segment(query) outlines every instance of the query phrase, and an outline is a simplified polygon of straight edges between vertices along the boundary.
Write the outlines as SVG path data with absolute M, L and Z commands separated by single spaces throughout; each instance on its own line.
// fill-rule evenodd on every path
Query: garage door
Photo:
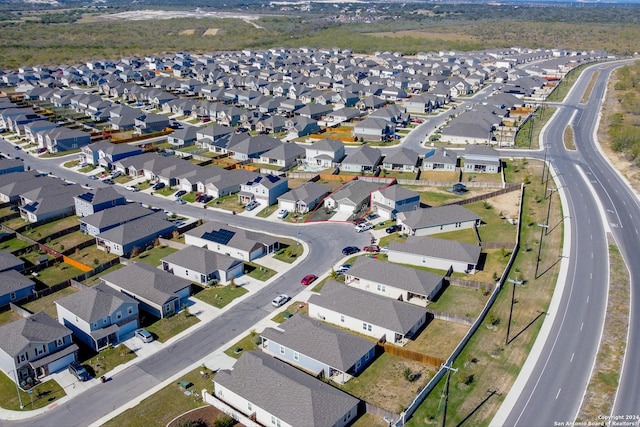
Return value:
M 75 361 L 75 353 L 72 353 L 68 355 L 50 363 L 49 366 L 49 373 L 52 373 L 57 372 L 61 370 L 66 369 L 71 362 Z

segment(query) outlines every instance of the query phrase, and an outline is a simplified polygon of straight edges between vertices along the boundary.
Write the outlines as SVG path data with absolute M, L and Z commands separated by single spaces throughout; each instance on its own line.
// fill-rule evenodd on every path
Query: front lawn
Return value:
M 195 315 L 187 314 L 183 311 L 170 317 L 160 319 L 149 325 L 144 326 L 148 331 L 154 335 L 157 341 L 164 342 L 176 335 L 177 335 L 200 321 Z
M 251 262 L 245 261 L 245 274 L 257 280 L 266 281 L 275 275 L 277 272 L 267 267 L 261 266 Z
M 278 209 L 278 205 L 276 204 L 274 205 L 268 206 L 263 209 L 259 212 L 258 212 L 256 216 L 258 217 L 265 218 L 269 217 L 270 215 Z
M 152 266 L 155 267 L 159 266 L 161 263 L 161 259 L 177 251 L 177 249 L 166 246 L 159 246 L 149 250 L 145 251 L 141 253 L 137 256 L 130 258 L 135 261 L 143 262 Z
M 280 238 L 280 248 L 273 257 L 276 259 L 288 263 L 293 263 L 297 259 L 303 254 L 303 246 L 294 240 L 286 238 Z
M 49 315 L 53 318 L 57 318 L 57 313 L 55 301 L 79 291 L 76 288 L 71 286 L 67 287 L 48 295 L 22 305 L 22 307 L 34 313 L 42 311 Z
M 299 314 L 308 315 L 308 306 L 305 302 L 299 301 L 295 301 L 288 306 L 286 310 L 279 313 L 270 320 L 272 320 L 277 323 L 282 323 L 286 320 L 292 315 Z
M 195 298 L 215 307 L 221 309 L 237 298 L 249 292 L 244 288 L 239 286 L 233 287 L 230 285 L 226 286 L 216 286 L 205 288 L 200 291 L 195 292 Z
M 79 357 L 81 364 L 90 366 L 89 372 L 93 374 L 95 378 L 97 378 L 111 371 L 118 366 L 136 358 L 137 356 L 134 352 L 124 345 L 121 344 L 116 347 L 110 346 L 102 350 L 98 353 L 89 353 L 89 357 Z
M 15 382 L 10 379 L 4 372 L 0 372 L 0 395 L 3 399 L 0 399 L 0 406 L 5 409 L 17 411 L 28 411 L 45 407 L 65 396 L 66 394 L 60 385 L 55 380 L 49 380 L 32 388 L 32 395 L 19 389 L 20 397 L 19 399 Z M 23 408 L 20 407 L 20 399 L 22 402 Z M 31 398 L 33 398 L 33 405 L 31 399 Z
M 260 338 L 259 334 L 255 331 L 251 331 L 248 335 L 244 337 L 237 342 L 226 350 L 225 349 L 224 353 L 233 358 L 237 359 L 246 351 L 252 351 L 257 349 L 260 342 Z
M 237 194 L 230 194 L 230 195 L 219 198 L 212 201 L 207 204 L 208 207 L 213 207 L 226 210 L 237 212 L 242 212 L 245 210 L 243 205 L 239 201 Z

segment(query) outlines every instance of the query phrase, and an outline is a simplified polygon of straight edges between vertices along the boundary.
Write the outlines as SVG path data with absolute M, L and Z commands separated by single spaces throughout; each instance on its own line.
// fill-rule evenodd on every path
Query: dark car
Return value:
M 90 379 L 90 376 L 86 369 L 78 362 L 74 360 L 68 367 L 69 372 L 73 374 L 79 381 L 86 381 Z
M 351 255 L 360 252 L 360 250 L 358 247 L 354 246 L 346 246 L 342 251 L 343 255 Z
M 165 187 L 165 184 L 163 182 L 159 182 L 155 184 L 154 184 L 152 188 L 154 190 L 159 190 Z
M 365 218 L 356 218 L 358 219 L 354 220 L 354 225 L 358 225 L 363 223 L 367 221 L 366 220 Z
M 380 247 L 376 245 L 368 245 L 370 246 L 366 246 L 361 249 L 365 252 L 375 253 L 379 253 L 380 251 Z
M 401 231 L 402 227 L 401 225 L 392 225 L 388 227 L 385 230 L 387 234 L 391 234 L 395 232 Z
M 109 185 L 114 185 L 115 183 L 112 179 L 106 178 L 108 179 L 103 179 L 102 182 Z
M 180 190 L 175 193 L 175 197 L 179 197 L 183 196 L 188 193 L 184 190 Z
M 207 203 L 213 200 L 213 196 L 209 195 L 206 195 L 202 197 L 201 200 L 202 203 Z

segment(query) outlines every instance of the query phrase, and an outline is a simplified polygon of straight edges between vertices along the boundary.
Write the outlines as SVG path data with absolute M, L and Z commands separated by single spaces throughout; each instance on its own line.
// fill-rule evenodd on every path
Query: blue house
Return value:
M 261 347 L 263 351 L 300 368 L 333 380 L 340 383 L 344 383 L 354 376 L 359 374 L 374 359 L 376 343 L 372 341 L 302 315 L 294 315 L 280 325 L 278 329 L 266 328 L 261 335 Z
M 0 272 L 9 270 L 13 270 L 20 271 L 24 269 L 25 262 L 20 258 L 7 251 L 0 251 Z
M 26 298 L 34 292 L 35 287 L 35 283 L 17 271 L 15 270 L 9 270 L 0 272 L 0 307 L 4 307 L 11 303 L 15 303 Z
M 118 193 L 113 187 L 107 187 L 103 188 L 100 188 L 80 194 L 74 197 L 75 211 L 77 216 L 84 217 L 115 206 L 126 204 L 126 198 Z

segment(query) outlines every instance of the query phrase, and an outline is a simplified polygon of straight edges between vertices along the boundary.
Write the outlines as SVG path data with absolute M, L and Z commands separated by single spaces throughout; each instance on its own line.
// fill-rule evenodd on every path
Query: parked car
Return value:
M 152 187 L 153 190 L 159 190 L 165 187 L 165 184 L 163 182 L 159 182 L 155 184 Z
M 134 335 L 145 343 L 147 343 L 153 341 L 153 337 L 151 333 L 146 330 L 147 329 L 140 328 L 135 331 Z
M 177 198 L 175 201 L 176 204 L 183 205 L 187 203 L 186 201 L 181 198 Z
M 358 219 L 354 220 L 354 224 L 357 225 L 361 224 L 367 221 L 366 220 L 365 218 L 356 218 Z
M 104 179 L 103 178 L 102 182 L 109 185 L 114 185 L 115 183 L 112 179 L 108 178 Z
M 89 174 L 88 179 L 92 180 L 96 180 L 99 178 L 95 175 L 90 175 Z
M 347 256 L 350 255 L 360 252 L 360 251 L 359 247 L 353 246 L 347 246 L 342 250 L 342 254 Z
M 118 171 L 114 171 L 109 175 L 110 177 L 110 178 L 114 179 L 122 175 L 122 172 Z
M 379 215 L 376 213 L 371 213 L 366 216 L 366 220 L 370 221 L 371 220 L 379 218 Z
M 14 148 L 16 149 L 14 150 L 21 150 L 22 149 L 21 146 L 16 145 Z
M 139 190 L 139 188 L 134 186 L 126 186 L 125 189 L 129 191 L 136 192 L 140 191 Z
M 301 284 L 305 286 L 306 286 L 314 282 L 317 278 L 317 276 L 313 274 L 308 274 L 310 275 L 306 275 L 301 281 Z
M 359 233 L 362 232 L 369 230 L 373 228 L 373 225 L 370 223 L 364 222 L 366 223 L 359 224 L 354 227 L 355 231 Z
M 365 252 L 374 253 L 379 253 L 380 251 L 380 247 L 376 245 L 368 245 L 370 246 L 366 246 L 361 249 Z
M 75 361 L 68 366 L 68 368 L 69 372 L 73 374 L 78 380 L 83 382 L 89 380 L 90 376 L 88 372 L 79 362 Z
M 185 195 L 186 193 L 187 195 L 187 191 L 183 190 L 180 190 L 178 191 L 174 194 L 176 198 L 177 197 L 181 197 Z
M 397 225 L 392 225 L 386 228 L 385 230 L 387 234 L 391 234 L 395 232 L 401 231 L 402 227 L 401 225 L 395 224 Z
M 353 266 L 350 264 L 344 264 L 341 266 L 336 270 L 334 271 L 339 275 L 344 274 Z
M 272 305 L 275 307 L 279 307 L 285 304 L 290 298 L 289 296 L 285 294 L 281 294 L 272 300 Z
M 277 213 L 277 217 L 278 219 L 282 219 L 286 218 L 289 212 L 287 209 L 279 209 Z
M 257 201 L 254 200 L 250 202 L 245 206 L 245 210 L 250 211 L 256 208 L 259 204 Z
M 203 203 L 207 203 L 213 200 L 213 196 L 209 195 L 204 195 L 201 199 L 200 201 Z

